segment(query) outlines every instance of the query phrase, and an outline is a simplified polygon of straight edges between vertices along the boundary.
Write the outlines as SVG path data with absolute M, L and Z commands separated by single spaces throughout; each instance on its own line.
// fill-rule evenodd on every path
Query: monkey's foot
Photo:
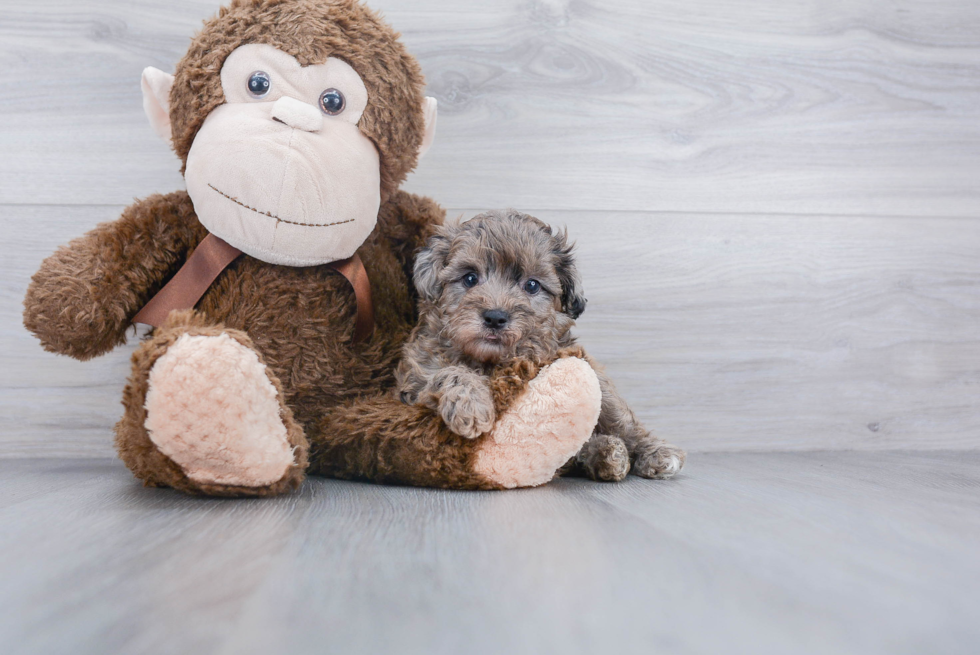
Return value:
M 475 472 L 506 488 L 536 486 L 550 481 L 562 465 L 575 456 L 590 437 L 597 422 L 601 406 L 601 394 L 598 379 L 589 364 L 577 357 L 564 357 L 541 369 L 537 376 L 528 382 L 525 391 L 500 415 L 492 432 L 485 439 L 475 457 Z
M 181 335 L 153 365 L 149 373 L 145 403 L 146 411 L 145 427 L 153 444 L 180 468 L 189 480 L 200 485 L 222 485 L 251 488 L 266 487 L 282 480 L 294 462 L 294 452 L 289 440 L 278 393 L 255 352 L 226 334 L 214 336 L 185 334 Z

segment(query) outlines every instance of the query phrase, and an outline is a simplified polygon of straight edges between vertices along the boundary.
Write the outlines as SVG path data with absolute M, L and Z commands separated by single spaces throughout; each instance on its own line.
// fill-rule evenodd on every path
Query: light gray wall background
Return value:
M 592 0 L 375 0 L 419 59 L 441 110 L 436 143 L 406 187 L 434 197 L 454 216 L 510 205 L 569 228 L 577 243 L 590 306 L 579 322 L 579 333 L 650 427 L 689 450 L 970 449 L 980 446 L 980 6 L 972 0 L 744 0 Z M 3 0 L 0 10 L 0 356 L 0 456 L 111 455 L 111 435 L 133 345 L 86 364 L 45 353 L 21 325 L 21 301 L 30 275 L 54 248 L 118 214 L 134 198 L 183 187 L 177 159 L 154 135 L 143 117 L 138 78 L 148 64 L 171 72 L 193 33 L 219 3 L 185 0 L 164 2 Z

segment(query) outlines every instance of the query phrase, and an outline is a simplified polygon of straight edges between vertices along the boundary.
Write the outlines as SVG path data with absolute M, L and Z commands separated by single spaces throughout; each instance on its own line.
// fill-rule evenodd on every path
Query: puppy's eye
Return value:
M 475 287 L 479 280 L 478 276 L 474 273 L 470 272 L 463 276 L 461 280 L 464 287 L 469 288 Z
M 528 294 L 533 295 L 539 293 L 541 286 L 537 280 L 531 279 L 524 284 L 524 289 Z
M 328 115 L 338 115 L 344 110 L 346 102 L 343 93 L 333 87 L 324 91 L 321 95 L 319 101 L 320 107 L 323 112 Z
M 262 71 L 255 71 L 249 76 L 247 83 L 248 92 L 252 97 L 261 98 L 267 95 L 271 87 L 271 79 L 268 74 Z

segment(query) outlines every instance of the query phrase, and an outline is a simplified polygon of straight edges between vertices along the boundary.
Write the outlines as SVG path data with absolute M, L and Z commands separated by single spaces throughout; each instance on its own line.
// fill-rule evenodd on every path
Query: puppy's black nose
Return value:
M 510 318 L 508 313 L 500 309 L 492 309 L 483 312 L 483 316 L 486 327 L 494 329 L 500 329 L 506 326 Z

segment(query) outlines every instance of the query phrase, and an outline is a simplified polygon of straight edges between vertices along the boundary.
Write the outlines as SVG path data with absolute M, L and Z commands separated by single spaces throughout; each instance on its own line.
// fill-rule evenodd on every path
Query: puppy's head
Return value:
M 540 356 L 556 349 L 556 342 L 565 334 L 585 308 L 586 301 L 581 292 L 581 283 L 565 232 L 555 232 L 546 224 L 531 216 L 511 210 L 487 212 L 464 223 L 443 225 L 417 255 L 414 268 L 414 284 L 422 299 L 423 318 L 467 356 L 485 363 L 493 363 L 514 355 Z

